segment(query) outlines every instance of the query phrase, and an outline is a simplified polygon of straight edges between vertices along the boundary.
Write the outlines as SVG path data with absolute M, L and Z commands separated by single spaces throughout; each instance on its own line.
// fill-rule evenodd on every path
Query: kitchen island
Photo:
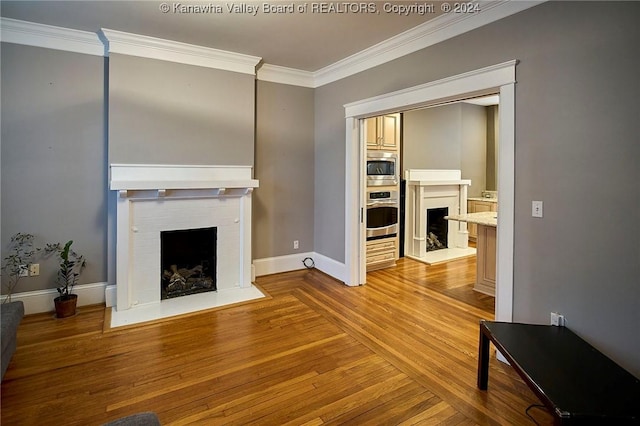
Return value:
M 450 215 L 444 218 L 450 220 L 454 220 L 478 225 L 477 226 L 477 236 L 476 249 L 477 251 L 476 282 L 473 290 L 495 297 L 496 273 L 496 242 L 497 220 L 497 212 L 488 211 L 484 212 L 470 213 L 458 215 Z

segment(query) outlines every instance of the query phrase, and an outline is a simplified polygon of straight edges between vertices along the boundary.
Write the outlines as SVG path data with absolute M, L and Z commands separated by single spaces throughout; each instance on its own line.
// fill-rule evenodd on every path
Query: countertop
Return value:
M 497 203 L 499 199 L 495 198 L 477 197 L 468 197 L 467 200 L 474 201 L 481 201 Z
M 475 213 L 470 213 L 459 215 L 453 215 L 445 216 L 445 219 L 450 220 L 454 220 L 482 225 L 486 226 L 497 227 L 497 212 L 479 212 Z

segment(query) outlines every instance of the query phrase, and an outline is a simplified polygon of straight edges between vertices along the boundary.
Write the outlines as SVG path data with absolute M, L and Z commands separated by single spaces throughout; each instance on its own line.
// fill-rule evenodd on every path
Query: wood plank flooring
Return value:
M 103 331 L 105 307 L 82 307 L 75 317 L 57 321 L 51 314 L 26 316 L 18 331 L 18 348 L 1 385 L 1 419 L 3 425 L 96 425 L 140 411 L 156 411 L 163 425 L 217 424 L 302 425 L 342 424 L 365 425 L 498 425 L 534 424 L 525 414 L 526 407 L 539 401 L 509 367 L 491 359 L 489 391 L 476 390 L 478 322 L 481 318 L 491 319 L 493 299 L 474 294 L 469 288 L 475 269 L 475 261 L 466 259 L 433 266 L 403 259 L 396 268 L 369 273 L 367 286 L 349 288 L 316 270 L 304 270 L 258 278 L 257 284 L 271 296 L 267 299 L 132 328 Z M 539 424 L 551 424 L 549 415 L 539 410 L 531 410 Z

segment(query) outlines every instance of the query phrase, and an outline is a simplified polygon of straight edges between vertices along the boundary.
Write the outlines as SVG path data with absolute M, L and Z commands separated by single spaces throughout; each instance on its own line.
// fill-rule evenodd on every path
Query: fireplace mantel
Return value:
M 461 179 L 461 170 L 419 169 L 412 169 L 405 172 L 405 178 L 407 183 L 406 206 L 406 219 L 405 252 L 408 257 L 431 264 L 475 254 L 475 249 L 468 247 L 468 234 L 466 223 L 462 222 L 449 221 L 448 230 L 448 241 L 447 248 L 440 250 L 427 252 L 427 210 L 434 208 L 448 208 L 448 215 L 466 213 L 468 187 L 472 181 L 467 179 Z
M 116 311 L 117 315 L 142 308 L 159 311 L 176 311 L 172 305 L 182 304 L 192 311 L 203 309 L 199 301 L 207 297 L 200 295 L 187 296 L 160 301 L 160 234 L 164 231 L 216 227 L 218 248 L 217 289 L 218 299 L 229 292 L 251 288 L 251 199 L 253 189 L 259 186 L 258 180 L 252 179 L 252 166 L 112 164 L 110 168 L 110 190 L 117 191 L 116 236 Z
M 258 180 L 251 179 L 252 166 L 186 165 L 160 165 L 152 164 L 148 165 L 136 164 L 111 164 L 111 170 L 110 189 L 122 191 L 170 190 L 207 189 L 252 189 L 258 186 Z
M 425 169 L 411 169 L 406 171 L 405 177 L 408 185 L 417 186 L 434 186 L 459 185 L 464 188 L 472 184 L 470 179 L 461 179 L 461 170 Z

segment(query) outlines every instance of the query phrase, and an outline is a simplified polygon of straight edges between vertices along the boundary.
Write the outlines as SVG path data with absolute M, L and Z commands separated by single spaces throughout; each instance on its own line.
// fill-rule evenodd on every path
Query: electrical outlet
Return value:
M 565 320 L 564 315 L 555 312 L 551 312 L 550 320 L 550 324 L 553 326 L 558 326 L 563 327 L 565 324 Z
M 295 249 L 299 249 L 299 242 L 298 240 L 294 240 L 293 243 L 293 248 Z
M 40 275 L 39 264 L 35 263 L 37 264 L 30 264 L 29 267 L 29 276 L 33 277 L 34 276 L 38 276 Z
M 543 202 L 541 201 L 532 201 L 532 217 L 536 217 L 541 218 L 543 217 Z

